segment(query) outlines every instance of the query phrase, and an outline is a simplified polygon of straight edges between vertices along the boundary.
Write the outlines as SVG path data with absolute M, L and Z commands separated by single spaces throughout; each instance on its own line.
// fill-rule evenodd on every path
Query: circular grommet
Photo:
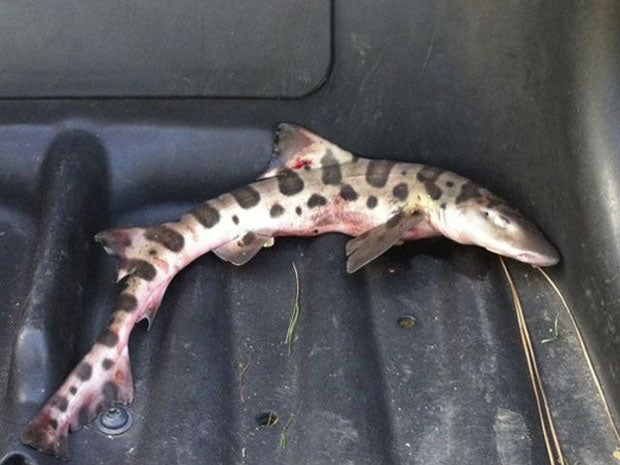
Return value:
M 100 432 L 107 435 L 119 435 L 129 430 L 133 423 L 133 414 L 128 408 L 121 406 L 115 406 L 100 414 L 97 419 L 97 427 Z

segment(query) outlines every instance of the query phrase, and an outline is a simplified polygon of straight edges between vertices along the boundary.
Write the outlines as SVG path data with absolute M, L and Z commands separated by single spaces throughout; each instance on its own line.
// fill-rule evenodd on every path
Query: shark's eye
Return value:
M 508 219 L 503 216 L 499 215 L 493 215 L 493 222 L 495 226 L 500 228 L 503 229 L 507 228 L 510 223 Z
M 500 215 L 497 211 L 488 209 L 481 212 L 481 216 L 483 216 L 486 220 L 491 222 L 496 228 L 506 229 L 511 222 L 504 216 Z

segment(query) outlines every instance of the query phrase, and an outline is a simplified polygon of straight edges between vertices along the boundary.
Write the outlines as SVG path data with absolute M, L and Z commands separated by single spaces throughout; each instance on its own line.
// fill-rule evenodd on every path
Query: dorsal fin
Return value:
M 266 172 L 259 178 L 266 178 L 275 176 L 284 169 L 297 170 L 307 170 L 335 164 L 351 163 L 358 158 L 351 153 L 326 140 L 304 128 L 286 123 L 280 123 L 277 128 L 273 151 L 273 157 Z

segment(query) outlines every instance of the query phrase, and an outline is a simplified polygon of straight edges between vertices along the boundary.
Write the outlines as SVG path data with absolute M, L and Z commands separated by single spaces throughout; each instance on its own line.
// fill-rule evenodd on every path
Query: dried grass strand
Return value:
M 506 264 L 503 258 L 499 256 L 500 262 L 510 287 L 518 322 L 521 340 L 535 397 L 538 412 L 550 465 L 564 465 L 566 464 L 557 434 L 544 387 L 537 364 L 535 353 L 529 332 L 520 298 L 514 282 Z

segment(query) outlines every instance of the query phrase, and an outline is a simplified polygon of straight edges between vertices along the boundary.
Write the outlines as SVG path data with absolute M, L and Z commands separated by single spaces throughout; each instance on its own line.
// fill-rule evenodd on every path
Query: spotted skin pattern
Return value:
M 120 259 L 118 277 L 126 285 L 118 297 L 110 322 L 92 348 L 27 426 L 22 436 L 23 443 L 48 453 L 63 457 L 68 457 L 68 433 L 88 423 L 99 413 L 115 403 L 130 403 L 133 399 L 133 386 L 128 349 L 129 336 L 136 323 L 144 319 L 152 323 L 168 285 L 179 270 L 209 251 L 222 251 L 218 255 L 235 263 L 244 263 L 276 236 L 313 236 L 329 232 L 338 232 L 357 237 L 356 248 L 372 252 L 373 248 L 382 251 L 401 241 L 443 235 L 463 243 L 473 243 L 532 264 L 537 256 L 538 264 L 551 265 L 560 258 L 534 226 L 494 195 L 470 181 L 453 173 L 422 165 L 360 158 L 302 128 L 284 124 L 279 127 L 274 159 L 264 176 L 253 183 L 203 203 L 177 221 L 156 226 L 109 230 L 98 234 L 96 238 L 106 250 Z M 408 218 L 414 218 L 413 226 L 394 242 L 380 243 Z M 459 223 L 465 214 L 476 228 Z M 370 260 L 366 259 L 350 269 L 357 269 Z M 371 260 L 376 255 L 365 253 Z

